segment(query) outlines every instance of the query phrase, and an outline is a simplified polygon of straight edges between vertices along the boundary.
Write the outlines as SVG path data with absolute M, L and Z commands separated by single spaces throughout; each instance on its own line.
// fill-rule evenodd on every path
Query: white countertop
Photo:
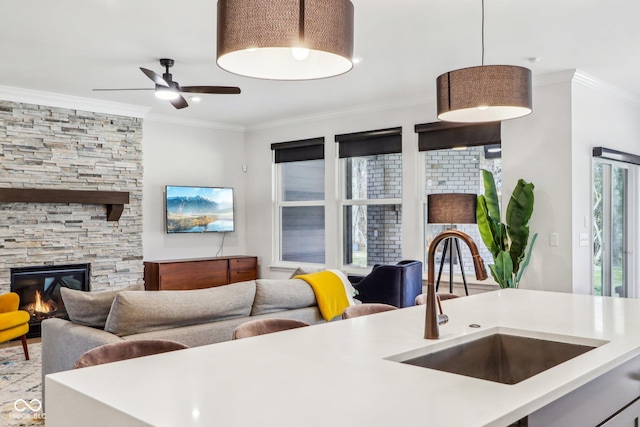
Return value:
M 54 374 L 47 377 L 45 402 L 47 427 L 102 426 L 302 426 L 504 426 L 525 416 L 639 354 L 640 350 L 640 300 L 620 299 L 509 289 L 444 301 L 442 307 L 451 320 L 440 327 L 441 339 L 423 340 L 425 305 L 257 337 Z M 609 342 L 593 350 L 514 385 L 507 385 L 398 363 L 384 358 L 430 346 L 441 347 L 496 327 L 523 330 L 539 334 L 556 334 Z M 469 324 L 480 324 L 481 329 L 470 328 Z

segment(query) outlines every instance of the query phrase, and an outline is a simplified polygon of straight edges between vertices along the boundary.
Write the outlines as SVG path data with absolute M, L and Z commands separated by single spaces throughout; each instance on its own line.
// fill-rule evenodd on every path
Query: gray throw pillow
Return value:
M 192 290 L 180 290 L 137 292 L 121 292 L 115 298 L 105 325 L 105 331 L 121 336 L 125 336 L 153 331 L 199 324 L 222 320 L 249 316 L 254 298 L 256 286 L 255 281 L 245 281 L 212 288 Z
M 251 313 L 252 316 L 280 311 L 309 307 L 317 305 L 315 295 L 313 290 L 307 282 L 301 279 L 256 279 L 256 294 Z
M 292 279 L 297 276 L 300 275 L 310 274 L 311 273 L 315 271 L 309 271 L 305 270 L 300 267 L 297 267 L 294 271 L 289 278 Z
M 144 290 L 144 284 L 137 284 L 126 287 L 117 289 L 92 292 L 87 292 L 71 289 L 64 287 L 60 288 L 61 296 L 70 319 L 73 323 L 103 329 L 105 324 L 114 299 L 119 292 L 124 291 L 140 291 Z

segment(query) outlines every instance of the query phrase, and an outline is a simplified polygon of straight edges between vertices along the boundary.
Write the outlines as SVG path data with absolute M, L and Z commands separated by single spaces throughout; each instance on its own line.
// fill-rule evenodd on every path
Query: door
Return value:
M 628 266 L 629 244 L 629 170 L 626 164 L 594 159 L 593 170 L 593 264 L 593 295 L 625 297 L 629 296 L 629 270 Z

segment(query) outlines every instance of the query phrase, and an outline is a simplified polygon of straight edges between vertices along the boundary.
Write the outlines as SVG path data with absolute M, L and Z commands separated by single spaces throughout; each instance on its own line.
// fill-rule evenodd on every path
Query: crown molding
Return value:
M 106 101 L 60 94 L 29 89 L 19 88 L 4 86 L 0 86 L 0 99 L 12 102 L 23 103 L 75 110 L 139 118 L 144 118 L 151 108 L 136 105 Z
M 588 87 L 613 98 L 630 104 L 637 108 L 640 108 L 640 97 L 632 93 L 580 71 L 576 71 L 573 81 L 586 87 Z
M 175 125 L 179 125 L 204 128 L 210 129 L 230 131 L 241 132 L 245 132 L 246 128 L 245 126 L 219 122 L 215 122 L 193 119 L 177 118 L 172 116 L 156 114 L 147 114 L 144 121 L 167 123 Z
M 574 78 L 576 71 L 575 69 L 570 69 L 561 71 L 543 74 L 534 76 L 532 80 L 532 86 L 544 86 L 554 84 L 571 82 Z

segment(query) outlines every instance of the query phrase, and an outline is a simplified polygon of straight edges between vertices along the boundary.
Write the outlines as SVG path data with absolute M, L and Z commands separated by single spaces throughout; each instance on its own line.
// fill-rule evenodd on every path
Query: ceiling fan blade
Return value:
M 179 97 L 173 100 L 170 100 L 170 103 L 177 109 L 181 109 L 189 106 L 188 105 L 188 104 L 184 97 L 180 96 Z
M 222 86 L 180 86 L 180 92 L 194 93 L 211 94 L 240 94 L 241 92 L 240 88 L 236 87 Z
M 144 74 L 158 85 L 166 87 L 170 86 L 168 82 L 164 80 L 161 76 L 150 70 L 140 67 L 140 69 Z
M 91 89 L 94 91 L 129 91 L 148 90 L 156 90 L 153 88 L 117 88 L 115 89 Z

